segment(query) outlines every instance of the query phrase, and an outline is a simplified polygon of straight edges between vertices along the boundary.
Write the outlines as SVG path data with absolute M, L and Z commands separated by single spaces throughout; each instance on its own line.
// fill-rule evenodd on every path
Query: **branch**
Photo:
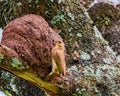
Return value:
M 29 70 L 24 70 L 20 71 L 19 69 L 19 71 L 14 69 L 14 71 L 10 66 L 4 65 L 1 63 L 0 64 L 0 68 L 1 68 L 8 71 L 13 74 L 26 80 L 30 82 L 39 88 L 45 91 L 50 94 L 57 94 L 58 92 L 58 87 L 55 85 L 49 82 L 44 81 L 39 77 L 38 77 L 34 74 L 27 71 Z

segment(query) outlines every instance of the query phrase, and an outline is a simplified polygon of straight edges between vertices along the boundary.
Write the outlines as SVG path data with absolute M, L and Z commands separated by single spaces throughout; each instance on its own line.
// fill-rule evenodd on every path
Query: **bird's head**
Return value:
M 59 49 L 63 49 L 64 47 L 64 43 L 62 41 L 58 40 L 55 41 L 55 47 L 56 45 Z
M 55 40 L 55 45 L 61 45 L 63 43 L 61 41 L 57 40 L 56 42 Z

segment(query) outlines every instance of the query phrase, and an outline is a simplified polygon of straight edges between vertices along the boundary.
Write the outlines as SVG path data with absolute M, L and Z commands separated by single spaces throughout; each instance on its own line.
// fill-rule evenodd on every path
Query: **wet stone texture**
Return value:
M 51 51 L 54 46 L 54 41 L 58 40 L 62 41 L 62 39 L 57 33 L 53 31 L 45 20 L 41 17 L 37 15 L 29 14 L 19 18 L 18 18 L 9 23 L 4 29 L 1 44 L 6 46 L 15 51 L 19 56 L 23 62 L 27 62 L 23 64 L 26 64 L 32 67 L 33 69 L 39 76 L 44 78 L 47 74 L 51 71 L 49 67 L 50 67 L 51 57 Z

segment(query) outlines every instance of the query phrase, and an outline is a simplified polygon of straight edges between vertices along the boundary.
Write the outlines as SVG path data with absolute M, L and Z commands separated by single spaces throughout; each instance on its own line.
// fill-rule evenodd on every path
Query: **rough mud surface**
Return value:
M 19 18 L 18 18 L 9 23 L 5 28 L 3 32 L 3 35 L 1 43 L 2 44 L 10 48 L 16 52 L 22 60 L 32 67 L 33 69 L 39 76 L 44 77 L 51 71 L 49 67 L 50 67 L 49 65 L 51 61 L 51 51 L 54 46 L 54 41 L 58 40 L 62 41 L 61 37 L 55 32 L 51 29 L 47 22 L 41 17 L 37 15 L 29 14 Z

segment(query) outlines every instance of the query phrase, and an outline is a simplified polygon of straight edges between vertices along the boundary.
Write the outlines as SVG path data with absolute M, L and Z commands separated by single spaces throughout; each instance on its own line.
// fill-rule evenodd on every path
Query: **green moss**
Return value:
M 0 54 L 0 62 L 4 59 L 4 55 L 2 54 Z
M 102 25 L 106 26 L 110 25 L 111 21 L 111 18 L 110 18 L 106 16 L 104 17 L 102 17 L 98 18 L 98 21 L 96 21 L 96 25 L 99 26 L 104 26 Z
M 27 66 L 23 66 L 22 62 L 18 59 L 16 58 L 12 58 L 12 62 L 11 65 L 13 69 L 23 70 L 27 68 L 29 68 L 29 66 L 25 65 Z
M 85 88 L 79 89 L 80 88 L 76 89 L 76 91 L 71 95 L 74 96 L 89 96 L 89 94 L 87 93 Z
M 65 22 L 65 16 L 63 11 L 59 11 L 61 12 L 58 12 L 56 16 L 55 15 L 51 21 L 51 25 L 53 26 L 60 22 Z

